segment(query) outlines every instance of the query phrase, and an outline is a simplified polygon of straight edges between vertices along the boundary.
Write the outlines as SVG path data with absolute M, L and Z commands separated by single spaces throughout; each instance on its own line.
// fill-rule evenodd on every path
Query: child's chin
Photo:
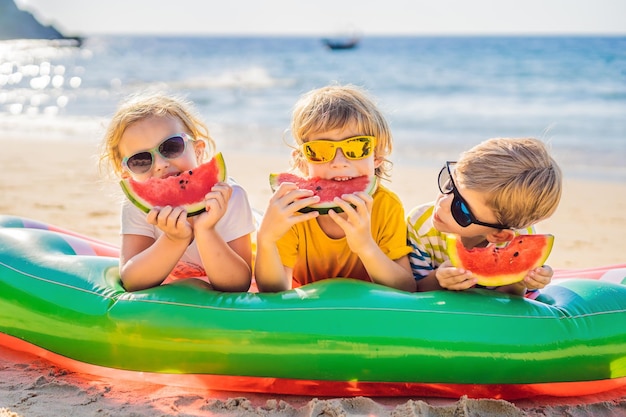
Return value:
M 451 231 L 446 225 L 437 215 L 436 213 L 435 213 L 432 218 L 433 226 L 437 231 L 446 233 L 450 233 Z

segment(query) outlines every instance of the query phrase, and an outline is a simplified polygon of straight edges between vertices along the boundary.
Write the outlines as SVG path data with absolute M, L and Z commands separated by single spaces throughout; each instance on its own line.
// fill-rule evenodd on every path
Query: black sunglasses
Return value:
M 509 229 L 509 227 L 501 224 L 495 224 L 482 222 L 476 219 L 476 218 L 471 211 L 467 203 L 460 194 L 454 182 L 452 175 L 451 168 L 456 162 L 452 161 L 447 161 L 445 166 L 441 169 L 438 178 L 438 185 L 441 193 L 446 194 L 454 193 L 454 194 L 451 206 L 451 213 L 454 219 L 460 226 L 465 227 L 474 224 L 499 229 Z
M 122 164 L 124 168 L 133 173 L 138 174 L 143 174 L 147 172 L 151 169 L 154 162 L 154 152 L 159 153 L 164 159 L 174 159 L 180 157 L 185 151 L 187 140 L 194 140 L 184 132 L 167 138 L 160 143 L 154 148 L 134 154 L 129 157 L 123 159 Z

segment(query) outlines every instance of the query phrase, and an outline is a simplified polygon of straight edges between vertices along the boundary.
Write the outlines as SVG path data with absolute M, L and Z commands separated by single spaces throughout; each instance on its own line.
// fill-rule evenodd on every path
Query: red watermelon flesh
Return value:
M 344 194 L 349 194 L 362 191 L 372 195 L 377 187 L 377 177 L 360 176 L 344 181 L 338 181 L 330 179 L 325 179 L 317 177 L 309 178 L 305 178 L 292 173 L 277 173 L 275 174 L 270 174 L 270 184 L 272 191 L 275 191 L 282 182 L 290 182 L 294 183 L 301 189 L 312 190 L 320 199 L 319 203 L 304 208 L 298 211 L 304 213 L 312 211 L 317 211 L 321 214 L 327 214 L 331 209 L 338 213 L 344 211 L 336 205 L 333 201 L 335 197 L 340 197 Z
M 125 194 L 132 203 L 146 213 L 154 207 L 173 206 L 173 207 L 184 206 L 190 217 L 205 212 L 204 199 L 206 195 L 216 183 L 226 180 L 226 169 L 222 154 L 218 153 L 209 161 L 191 170 L 183 172 L 177 175 L 164 178 L 153 177 L 143 181 L 136 181 L 131 178 L 121 180 L 120 184 Z
M 529 271 L 544 264 L 553 248 L 554 236 L 550 234 L 518 235 L 504 247 L 493 245 L 481 248 L 466 249 L 463 245 L 460 238 L 452 234 L 448 234 L 446 238 L 447 251 L 453 266 L 471 271 L 478 284 L 486 286 L 500 286 L 522 281 Z

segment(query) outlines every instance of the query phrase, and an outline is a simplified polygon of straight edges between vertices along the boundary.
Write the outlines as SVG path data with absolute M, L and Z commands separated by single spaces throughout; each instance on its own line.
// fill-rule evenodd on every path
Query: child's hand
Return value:
M 553 275 L 553 271 L 551 267 L 545 264 L 544 266 L 536 268 L 528 272 L 527 276 L 524 279 L 524 283 L 528 290 L 539 289 L 543 288 L 550 283 Z
M 297 211 L 320 201 L 318 196 L 313 195 L 313 191 L 300 189 L 293 183 L 283 182 L 276 190 L 272 197 L 264 214 L 263 219 L 257 233 L 257 240 L 275 243 L 295 224 L 309 220 L 319 216 L 318 212 L 314 211 L 302 214 Z
M 373 203 L 373 197 L 364 192 L 359 192 L 352 194 L 344 194 L 341 198 L 335 197 L 334 202 L 344 211 L 345 217 L 331 210 L 328 214 L 345 233 L 347 242 L 350 248 L 354 253 L 359 254 L 363 253 L 373 245 L 378 247 L 371 234 L 371 214 Z
M 193 235 L 193 231 L 191 226 L 187 219 L 187 211 L 182 207 L 176 207 L 166 206 L 162 208 L 156 207 L 149 212 L 146 218 L 148 223 L 156 226 L 165 233 L 168 238 L 172 240 L 185 240 L 190 241 Z
M 219 182 L 214 185 L 209 193 L 207 193 L 205 197 L 206 211 L 197 216 L 192 222 L 194 228 L 209 229 L 213 229 L 218 221 L 223 217 L 227 209 L 229 200 L 232 194 L 232 187 L 224 182 Z
M 472 272 L 457 268 L 451 265 L 450 261 L 446 261 L 437 268 L 435 275 L 440 286 L 449 290 L 465 290 L 476 285 L 476 279 L 472 277 Z

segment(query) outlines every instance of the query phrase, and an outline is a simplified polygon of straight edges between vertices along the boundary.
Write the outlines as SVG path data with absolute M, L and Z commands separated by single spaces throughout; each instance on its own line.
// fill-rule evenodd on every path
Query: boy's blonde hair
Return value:
M 498 223 L 507 225 L 514 228 L 525 228 L 551 216 L 558 206 L 562 192 L 562 173 L 556 162 L 550 155 L 544 143 L 534 138 L 494 138 L 483 142 L 462 154 L 455 167 L 455 181 L 470 189 L 486 193 L 486 203 L 494 212 Z
M 374 102 L 363 89 L 352 85 L 332 85 L 310 91 L 302 96 L 295 105 L 292 116 L 291 131 L 298 147 L 293 154 L 292 166 L 305 174 L 309 174 L 306 161 L 300 149 L 301 145 L 309 140 L 312 135 L 336 129 L 341 129 L 351 123 L 355 123 L 360 134 L 377 137 L 377 144 L 374 153 L 374 157 L 383 162 L 375 169 L 375 174 L 381 178 L 389 177 L 391 162 L 386 159 L 392 151 L 392 139 L 390 129 L 384 117 Z
M 120 141 L 126 129 L 134 123 L 150 117 L 171 117 L 180 120 L 187 131 L 178 133 L 188 133 L 195 140 L 202 140 L 206 142 L 205 157 L 214 154 L 215 144 L 210 135 L 207 127 L 196 114 L 191 103 L 183 98 L 170 96 L 159 93 L 143 93 L 131 96 L 120 105 L 110 121 L 102 142 L 102 150 L 100 160 L 101 169 L 107 163 L 116 175 L 121 176 L 123 171 L 122 166 L 122 158 L 119 148 Z

